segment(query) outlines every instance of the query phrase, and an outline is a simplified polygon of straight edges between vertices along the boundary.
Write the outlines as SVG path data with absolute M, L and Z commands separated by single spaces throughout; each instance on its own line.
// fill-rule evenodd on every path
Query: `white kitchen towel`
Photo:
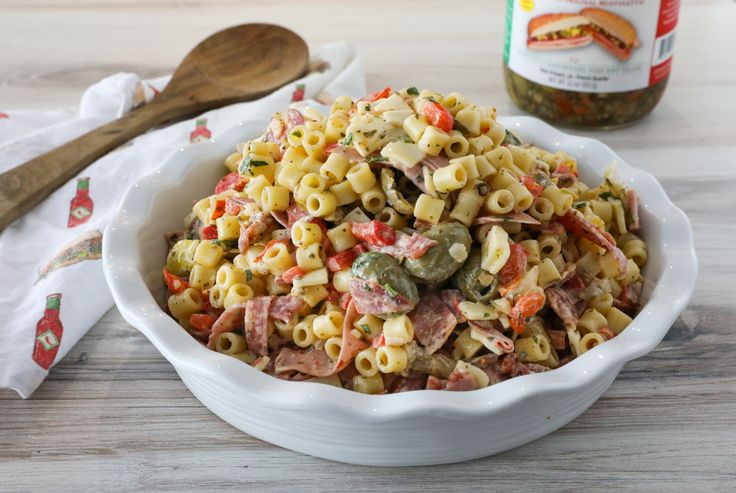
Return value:
M 102 232 L 117 210 L 124 192 L 140 178 L 155 171 L 168 155 L 183 145 L 193 145 L 217 135 L 238 122 L 249 119 L 266 119 L 292 102 L 311 99 L 325 103 L 342 94 L 358 97 L 366 93 L 363 71 L 354 48 L 345 43 L 332 43 L 313 52 L 309 75 L 257 101 L 237 104 L 204 113 L 196 118 L 146 133 L 98 160 L 58 190 L 33 210 L 0 233 L 0 314 L 0 386 L 14 389 L 24 398 L 30 396 L 48 374 L 48 368 L 60 360 L 114 303 L 102 274 L 101 255 Z M 101 125 L 150 100 L 164 87 L 169 78 L 142 80 L 134 74 L 116 74 L 90 87 L 83 96 L 78 113 L 66 111 L 0 111 L 0 172 L 5 171 Z

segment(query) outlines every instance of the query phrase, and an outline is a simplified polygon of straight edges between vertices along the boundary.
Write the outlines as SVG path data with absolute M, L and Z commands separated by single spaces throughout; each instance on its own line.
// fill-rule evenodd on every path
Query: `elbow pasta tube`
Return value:
M 261 193 L 261 203 L 265 211 L 284 211 L 288 209 L 290 202 L 290 193 L 289 189 L 283 186 L 265 186 Z
M 606 327 L 608 323 L 605 317 L 601 313 L 594 309 L 587 309 L 580 317 L 577 327 L 581 334 L 585 334 L 591 332 L 598 332 L 601 328 Z
M 411 342 L 414 338 L 414 333 L 413 326 L 410 319 L 405 315 L 400 315 L 387 319 L 383 325 L 383 332 L 386 344 L 389 346 L 402 346 Z
M 563 191 L 555 185 L 550 185 L 544 189 L 541 196 L 547 199 L 552 203 L 554 210 L 554 214 L 560 216 L 564 215 L 572 206 L 573 198 L 572 194 Z
M 617 308 L 613 306 L 606 315 L 607 324 L 608 328 L 612 330 L 616 335 L 620 334 L 632 321 L 632 318 Z
M 380 375 L 377 374 L 371 377 L 357 376 L 353 377 L 353 389 L 358 392 L 368 394 L 378 394 L 384 391 L 384 384 Z
M 375 176 L 372 172 L 367 162 L 361 162 L 350 168 L 347 172 L 346 177 L 355 193 L 361 194 L 373 188 L 377 181 Z
M 455 121 L 464 127 L 471 136 L 478 136 L 481 132 L 481 112 L 474 108 L 465 108 L 455 113 Z M 458 132 L 461 136 L 462 136 L 462 132 Z
M 320 192 L 318 193 L 313 193 L 307 198 L 306 203 L 307 212 L 313 217 L 324 217 L 334 213 L 337 207 L 337 202 L 335 197 L 332 193 L 326 192 Z
M 559 271 L 553 262 L 549 258 L 545 258 L 539 263 L 538 280 L 538 285 L 541 287 L 546 287 L 557 280 L 561 279 L 561 275 Z
M 350 166 L 348 159 L 340 154 L 332 153 L 322 165 L 319 171 L 321 175 L 326 177 L 329 183 L 334 184 L 343 181 Z
M 439 223 L 445 204 L 444 200 L 434 198 L 426 194 L 421 194 L 416 202 L 414 210 L 414 216 L 419 219 L 435 224 Z
M 358 240 L 352 234 L 349 224 L 343 223 L 327 231 L 327 236 L 336 252 L 340 252 L 351 248 L 357 244 Z
M 378 367 L 376 361 L 376 350 L 371 347 L 363 350 L 358 353 L 355 358 L 355 366 L 359 373 L 364 377 L 372 377 L 378 374 Z
M 516 212 L 520 212 L 526 210 L 532 205 L 534 198 L 527 188 L 519 182 L 515 182 L 508 187 L 508 191 L 510 191 L 514 196 L 514 203 L 515 201 L 514 209 Z
M 280 276 L 287 270 L 293 266 L 293 261 L 287 247 L 284 243 L 279 242 L 274 244 L 264 251 L 262 261 L 272 275 Z
M 330 338 L 325 341 L 324 349 L 332 361 L 337 361 L 342 347 L 343 341 L 342 337 L 336 336 Z
M 244 283 L 246 280 L 246 272 L 229 263 L 225 263 L 219 267 L 216 274 L 215 285 L 220 287 L 226 291 L 234 284 L 239 283 Z
M 234 355 L 242 352 L 246 350 L 246 341 L 243 336 L 230 332 L 227 332 L 220 334 L 216 341 L 216 351 L 228 355 Z
M 475 156 L 476 166 L 480 179 L 485 179 L 494 175 L 495 175 L 496 171 L 494 167 L 486 157 L 484 155 L 480 156 Z
M 504 229 L 497 225 L 494 225 L 487 235 L 482 247 L 482 253 L 481 268 L 493 274 L 498 273 L 507 261 L 510 255 L 510 248 L 508 234 Z
M 382 210 L 386 205 L 386 196 L 379 185 L 377 183 L 374 187 L 365 192 L 360 195 L 361 202 L 364 208 L 370 213 L 375 214 Z
M 626 257 L 632 259 L 638 267 L 643 267 L 646 263 L 648 256 L 645 243 L 639 239 L 635 239 L 627 242 L 621 248 Z
M 223 308 L 224 300 L 227 291 L 217 285 L 215 285 L 210 289 L 209 294 L 209 302 L 212 307 L 218 309 Z
M 354 323 L 354 327 L 362 333 L 364 337 L 371 340 L 376 338 L 382 333 L 384 321 L 373 315 L 363 315 Z
M 560 241 L 556 236 L 548 235 L 540 235 L 538 238 L 538 242 L 541 255 L 542 258 L 553 258 L 557 256 L 561 253 L 561 245 Z
M 500 146 L 506 136 L 506 130 L 501 124 L 494 120 L 492 122 L 487 134 L 492 140 L 495 146 Z
M 537 197 L 533 202 L 529 210 L 529 214 L 533 217 L 541 222 L 549 222 L 552 218 L 554 214 L 554 206 L 550 200 L 544 197 Z
M 201 310 L 203 305 L 203 300 L 200 291 L 190 287 L 178 294 L 175 294 L 169 297 L 168 302 L 168 307 L 171 314 L 180 321 L 188 321 L 190 316 L 194 313 Z
M 254 297 L 253 289 L 247 284 L 243 283 L 237 283 L 229 287 L 226 292 L 223 302 L 223 308 L 228 309 L 231 305 L 241 304 L 246 302 Z
M 609 293 L 603 293 L 591 299 L 588 303 L 589 307 L 597 311 L 605 316 L 609 312 L 612 307 L 613 301 L 613 296 Z M 606 322 L 607 327 L 608 322 Z
M 484 156 L 497 171 L 504 169 L 511 169 L 513 166 L 513 159 L 509 150 L 505 147 L 496 147 L 496 148 L 485 153 Z
M 519 180 L 507 169 L 503 168 L 498 170 L 491 182 L 491 186 L 494 190 L 509 189 L 513 185 L 519 183 Z
M 584 353 L 595 347 L 600 344 L 606 341 L 606 340 L 602 335 L 597 333 L 592 332 L 586 334 L 582 336 L 580 343 L 581 351 Z
M 539 244 L 537 240 L 529 239 L 520 241 L 517 239 L 516 241 L 523 247 L 527 254 L 527 265 L 536 265 L 540 263 L 541 259 L 539 247 Z
M 433 183 L 438 192 L 448 192 L 462 188 L 467 183 L 468 177 L 467 172 L 461 163 L 456 162 L 435 171 L 433 175 Z
M 302 220 L 298 220 L 292 225 L 291 232 L 291 242 L 297 247 L 304 247 L 316 243 L 320 243 L 322 239 L 322 231 L 318 224 L 313 223 Z
M 427 126 L 417 144 L 423 151 L 432 156 L 437 156 L 443 149 L 445 145 L 449 140 L 449 135 L 435 126 Z
M 214 267 L 209 267 L 199 264 L 195 264 L 192 269 L 189 276 L 189 284 L 192 288 L 196 288 L 202 290 L 207 289 L 215 284 L 217 269 Z
M 331 311 L 325 314 L 317 316 L 313 321 L 312 329 L 316 337 L 325 340 L 342 334 L 342 328 L 344 320 L 344 315 L 339 311 Z
M 238 152 L 234 152 L 226 158 L 224 163 L 227 168 L 230 172 L 237 172 L 239 165 L 243 158 L 242 154 Z
M 335 197 L 337 206 L 342 206 L 350 204 L 358 200 L 359 196 L 353 189 L 349 181 L 342 181 L 330 187 L 329 191 Z
M 550 357 L 551 351 L 551 347 L 548 339 L 543 336 L 535 335 L 531 337 L 523 337 L 516 340 L 515 346 L 515 350 L 522 362 L 537 362 L 546 360 Z
M 349 282 L 353 277 L 351 270 L 349 268 L 344 270 L 334 273 L 332 278 L 333 286 L 339 293 L 349 293 Z
M 510 191 L 503 189 L 499 190 L 496 190 L 488 194 L 488 197 L 485 202 L 485 206 L 491 213 L 500 215 L 509 213 L 514 209 L 515 203 L 514 195 Z
M 311 131 L 305 134 L 302 140 L 302 145 L 308 156 L 311 156 L 317 159 L 321 159 L 324 153 L 325 143 L 325 135 L 320 131 L 314 130 L 316 131 Z
M 292 282 L 292 285 L 297 288 L 303 288 L 307 287 L 324 285 L 328 283 L 328 276 L 327 269 L 323 267 L 319 269 L 311 271 L 301 276 L 295 277 Z
M 407 224 L 405 218 L 394 209 L 390 207 L 384 207 L 381 211 L 376 214 L 376 219 L 382 222 L 387 224 L 396 230 L 405 228 Z
M 326 187 L 326 178 L 316 173 L 308 173 L 302 177 L 297 188 L 294 192 L 294 195 L 297 200 L 304 203 L 308 200 L 308 198 L 314 194 L 319 193 L 324 191 Z
M 311 346 L 316 339 L 316 337 L 313 331 L 312 326 L 314 319 L 318 316 L 314 315 L 309 315 L 300 322 L 295 325 L 292 331 L 293 342 L 298 346 L 304 348 Z
M 321 242 L 316 243 L 312 243 L 306 246 L 298 247 L 296 251 L 296 259 L 297 265 L 301 268 L 309 271 L 313 271 L 324 267 L 324 264 L 322 256 L 323 251 Z
M 463 223 L 466 227 L 470 227 L 473 221 L 478 214 L 483 203 L 484 195 L 480 194 L 484 191 L 486 196 L 489 188 L 485 183 L 478 181 L 474 181 L 468 183 L 461 191 L 458 196 L 455 206 L 450 214 L 450 218 Z
M 380 346 L 376 351 L 376 363 L 378 368 L 381 373 L 400 373 L 406 369 L 408 362 L 407 353 L 403 347 L 389 346 Z
M 454 130 L 449 133 L 449 139 L 444 145 L 443 149 L 448 158 L 452 158 L 464 156 L 468 153 L 469 146 L 468 141 L 461 132 Z

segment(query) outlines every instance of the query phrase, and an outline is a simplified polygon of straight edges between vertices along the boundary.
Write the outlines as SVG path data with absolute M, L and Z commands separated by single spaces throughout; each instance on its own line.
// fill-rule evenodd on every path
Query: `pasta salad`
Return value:
M 326 117 L 310 106 L 296 105 L 274 116 L 260 139 L 242 143 L 224 162 L 229 172 L 217 184 L 212 195 L 198 200 L 185 220 L 185 230 L 169 235 L 170 249 L 163 275 L 168 288 L 168 311 L 190 334 L 209 347 L 281 379 L 318 381 L 373 395 L 421 389 L 474 390 L 520 375 L 552 370 L 622 332 L 638 312 L 642 281 L 640 269 L 647 261 L 647 244 L 637 235 L 640 228 L 637 193 L 625 187 L 610 168 L 601 184 L 592 188 L 579 180 L 576 159 L 563 152 L 551 152 L 523 142 L 497 122 L 495 108 L 476 105 L 457 92 L 446 95 L 410 87 L 397 92 L 388 88 L 361 99 L 337 98 Z

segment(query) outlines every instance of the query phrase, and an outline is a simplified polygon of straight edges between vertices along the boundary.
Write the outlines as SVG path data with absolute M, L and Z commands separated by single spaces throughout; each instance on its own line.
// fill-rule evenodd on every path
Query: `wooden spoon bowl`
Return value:
M 219 31 L 198 44 L 181 62 L 164 90 L 152 101 L 118 119 L 77 138 L 51 151 L 0 175 L 0 230 L 27 212 L 90 164 L 117 147 L 154 126 L 173 120 L 197 114 L 207 110 L 242 101 L 257 99 L 306 74 L 309 61 L 308 49 L 303 39 L 289 29 L 269 24 L 245 24 Z

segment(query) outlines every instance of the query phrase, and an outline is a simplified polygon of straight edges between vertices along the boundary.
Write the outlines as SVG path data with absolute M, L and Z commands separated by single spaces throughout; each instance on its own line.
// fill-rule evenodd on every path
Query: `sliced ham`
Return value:
M 632 222 L 629 226 L 629 230 L 635 233 L 640 230 L 639 200 L 637 193 L 633 190 L 627 190 L 627 198 L 628 208 L 632 218 Z
M 266 356 L 268 352 L 267 343 L 268 333 L 268 324 L 269 308 L 272 302 L 272 296 L 260 296 L 250 300 L 245 303 L 245 314 L 244 318 L 245 334 L 248 347 L 251 352 L 260 356 Z
M 237 304 L 232 305 L 221 314 L 212 326 L 207 345 L 209 349 L 216 349 L 216 342 L 220 335 L 226 332 L 232 332 L 240 329 L 243 327 L 245 311 L 245 304 Z
M 274 298 L 269 308 L 269 316 L 274 319 L 287 323 L 294 321 L 297 315 L 305 315 L 309 308 L 309 305 L 300 297 L 288 295 L 283 296 L 278 296 Z
M 278 223 L 284 228 L 289 229 L 288 220 L 288 215 L 286 211 L 269 211 L 274 220 Z
M 475 379 L 472 374 L 462 367 L 456 367 L 447 379 L 445 390 L 452 391 L 467 391 L 476 390 L 478 387 Z
M 470 321 L 471 333 L 471 338 L 474 334 L 476 339 L 482 339 L 481 341 L 489 350 L 498 355 L 510 353 L 514 351 L 514 341 L 500 332 L 497 328 L 493 326 L 491 321 Z M 479 322 L 487 322 L 485 323 L 477 323 Z
M 622 277 L 626 272 L 628 261 L 624 253 L 617 247 L 614 239 L 609 233 L 600 229 L 591 223 L 578 211 L 571 209 L 563 216 L 557 219 L 564 227 L 569 232 L 576 236 L 585 238 L 597 245 L 603 248 L 612 254 L 619 264 L 619 272 Z
M 437 156 L 426 155 L 420 162 L 421 165 L 427 166 L 430 170 L 435 171 L 450 164 L 447 157 L 439 155 Z
M 365 158 L 353 147 L 340 144 L 331 144 L 325 147 L 325 151 L 328 155 L 334 153 L 342 156 L 346 158 L 351 162 L 362 162 Z
M 465 323 L 467 320 L 460 310 L 459 303 L 463 301 L 462 293 L 456 289 L 444 289 L 437 292 L 439 297 L 455 317 L 458 323 Z
M 287 215 L 287 227 L 290 229 L 296 221 L 309 216 L 306 210 L 301 207 L 298 203 L 293 201 L 286 211 Z
M 267 213 L 259 213 L 254 216 L 250 222 L 246 223 L 241 223 L 240 228 L 240 233 L 238 241 L 238 248 L 241 253 L 245 253 L 251 245 L 255 243 L 274 223 L 274 219 Z
M 404 174 L 418 189 L 424 193 L 430 193 L 426 185 L 424 180 L 423 167 L 420 163 L 412 167 L 404 169 L 400 169 Z
M 286 112 L 284 119 L 285 120 L 286 128 L 287 133 L 296 126 L 304 124 L 305 120 L 302 114 L 297 110 L 293 108 L 289 108 Z
M 286 348 L 282 349 L 276 359 L 275 368 L 276 373 L 282 373 L 290 371 L 295 371 L 317 377 L 325 377 L 335 374 L 348 366 L 358 352 L 366 348 L 369 344 L 355 337 L 352 333 L 353 326 L 359 315 L 355 307 L 355 303 L 350 303 L 346 313 L 342 330 L 342 337 L 343 343 L 337 361 L 333 362 L 324 350 L 317 350 L 299 351 Z
M 426 349 L 428 354 L 434 353 L 442 347 L 458 323 L 455 316 L 440 298 L 434 294 L 428 294 L 420 298 L 418 305 L 408 315 L 413 325 L 415 337 Z
M 396 231 L 396 241 L 391 245 L 387 245 L 371 244 L 365 241 L 363 244 L 369 251 L 387 254 L 399 259 L 404 258 L 416 259 L 421 257 L 431 248 L 437 245 L 437 241 L 428 238 L 418 233 L 414 233 L 410 235 L 401 231 Z
M 378 315 L 394 313 L 405 313 L 412 310 L 414 306 L 407 298 L 400 294 L 390 295 L 383 286 L 376 282 L 371 280 L 363 280 L 354 278 L 350 280 L 348 285 L 350 294 L 357 310 L 361 314 L 369 314 Z
M 578 315 L 576 307 L 577 300 L 570 294 L 566 291 L 560 288 L 550 287 L 545 290 L 546 301 L 552 309 L 564 323 L 567 328 L 576 328 L 578 321 Z
M 540 221 L 523 212 L 517 212 L 512 214 L 502 215 L 492 215 L 476 217 L 472 224 L 474 226 L 489 224 L 500 224 L 509 222 L 522 224 L 535 225 L 541 225 Z

